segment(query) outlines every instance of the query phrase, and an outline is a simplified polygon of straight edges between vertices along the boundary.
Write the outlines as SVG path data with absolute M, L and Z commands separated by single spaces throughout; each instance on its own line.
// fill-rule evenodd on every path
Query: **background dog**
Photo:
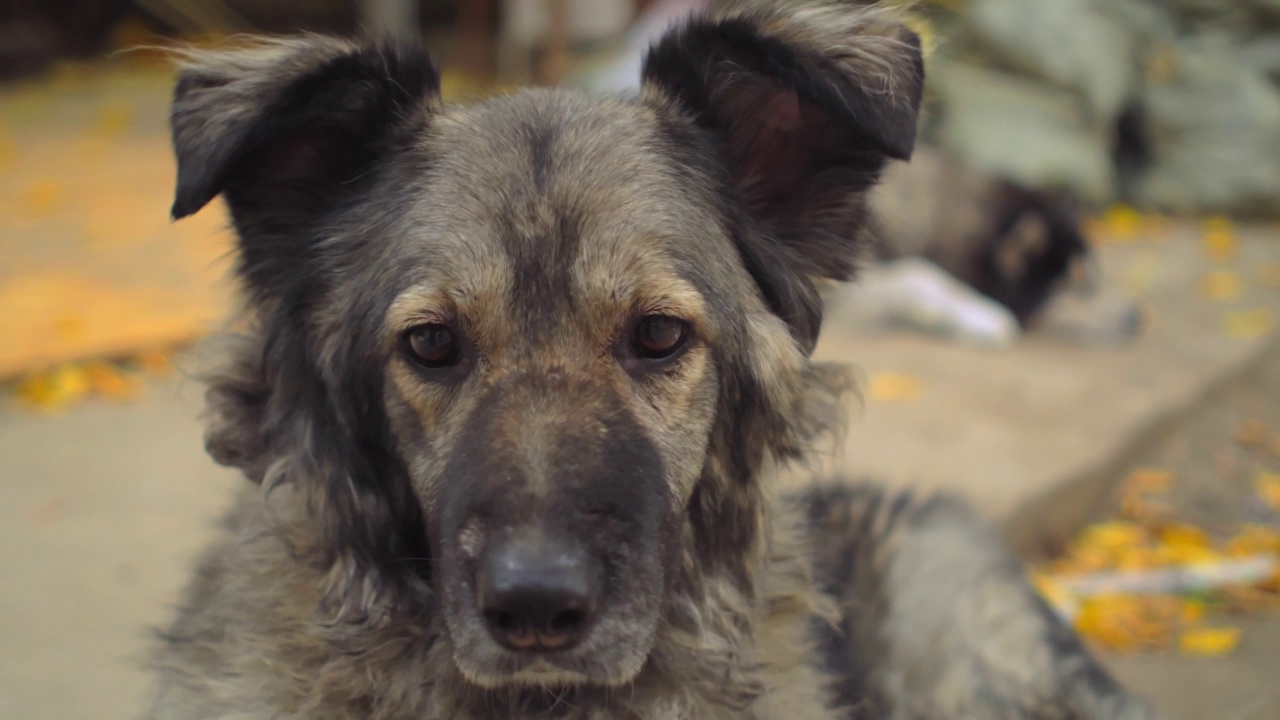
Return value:
M 1138 304 L 1103 278 L 1081 228 L 1082 218 L 1074 202 L 1066 196 L 1029 188 L 997 175 L 977 169 L 941 151 L 919 149 L 908 163 L 892 163 L 870 198 L 876 254 L 860 285 L 834 289 L 829 297 L 840 303 L 842 316 L 859 322 L 890 323 L 896 321 L 973 345 L 1011 345 L 1026 328 L 1075 343 L 1115 347 L 1135 338 L 1141 326 Z
M 152 718 L 648 718 L 1147 717 L 1145 709 L 1121 691 L 1022 581 L 1016 562 L 954 503 L 831 488 L 783 504 L 772 497 L 777 464 L 800 458 L 840 397 L 842 374 L 809 363 L 823 314 L 816 281 L 849 277 L 866 217 L 865 196 L 886 161 L 911 154 L 924 75 L 918 40 L 887 12 L 814 8 L 793 12 L 758 10 L 696 19 L 666 34 L 644 62 L 642 96 L 629 100 L 532 90 L 462 107 L 441 104 L 436 70 L 419 48 L 312 38 L 265 42 L 233 52 L 191 52 L 177 85 L 172 118 L 179 169 L 174 216 L 190 215 L 221 193 L 233 216 L 250 329 L 211 376 L 209 452 L 251 480 L 203 564 L 156 660 L 161 683 Z

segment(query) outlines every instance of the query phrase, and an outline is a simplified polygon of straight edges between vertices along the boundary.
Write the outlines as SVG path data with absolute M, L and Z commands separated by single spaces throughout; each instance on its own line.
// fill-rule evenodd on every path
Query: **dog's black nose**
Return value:
M 512 543 L 506 547 L 494 549 L 482 562 L 476 579 L 479 608 L 491 634 L 500 644 L 511 650 L 525 652 L 547 651 L 568 649 L 580 641 L 590 627 L 595 613 L 600 587 L 600 574 L 597 567 L 584 553 L 556 544 Z

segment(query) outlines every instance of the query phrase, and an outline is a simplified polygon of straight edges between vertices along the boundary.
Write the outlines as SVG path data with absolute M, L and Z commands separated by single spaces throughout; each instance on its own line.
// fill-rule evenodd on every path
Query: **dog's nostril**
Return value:
M 519 630 L 521 624 L 515 614 L 496 609 L 486 609 L 483 614 L 486 620 L 491 626 L 500 631 L 506 633 L 515 632 Z
M 555 614 L 548 624 L 548 629 L 551 633 L 562 634 L 570 634 L 576 632 L 580 627 L 584 625 L 587 618 L 586 611 L 579 609 L 568 609 Z

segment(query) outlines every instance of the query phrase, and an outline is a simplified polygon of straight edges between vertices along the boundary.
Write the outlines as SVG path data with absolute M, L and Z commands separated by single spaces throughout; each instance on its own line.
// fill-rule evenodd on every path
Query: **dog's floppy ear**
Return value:
M 367 167 L 415 109 L 439 97 L 439 76 L 425 51 L 419 46 L 388 41 L 359 45 L 331 38 L 307 36 L 292 39 L 260 40 L 240 49 L 214 51 L 195 50 L 178 53 L 181 66 L 170 117 L 179 173 L 172 214 L 177 219 L 198 211 L 220 193 L 224 193 L 237 224 L 261 222 L 277 225 L 303 221 L 330 204 L 334 192 Z
M 774 309 L 791 323 L 799 340 L 811 346 L 820 316 L 812 278 L 848 279 L 854 269 L 865 213 L 862 194 L 872 186 L 887 159 L 908 159 L 913 149 L 925 76 L 920 41 L 886 9 L 854 9 L 847 5 L 785 10 L 755 8 L 718 17 L 697 17 L 669 32 L 650 49 L 643 66 L 644 93 L 651 99 L 669 101 L 717 137 L 729 180 L 763 238 L 742 240 L 744 257 Z

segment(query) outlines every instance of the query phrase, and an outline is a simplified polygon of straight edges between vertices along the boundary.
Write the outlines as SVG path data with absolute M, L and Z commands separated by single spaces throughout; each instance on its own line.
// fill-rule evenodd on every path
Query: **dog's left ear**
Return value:
M 795 10 L 754 9 L 717 18 L 695 18 L 668 33 L 651 48 L 643 64 L 644 92 L 649 101 L 673 105 L 715 136 L 728 178 L 762 238 L 739 238 L 745 260 L 773 308 L 790 323 L 797 338 L 809 348 L 815 340 L 821 313 L 813 278 L 848 279 L 853 271 L 866 218 L 862 196 L 875 182 L 888 159 L 908 159 L 913 151 L 924 81 L 924 66 L 919 38 L 885 10 L 833 6 Z

